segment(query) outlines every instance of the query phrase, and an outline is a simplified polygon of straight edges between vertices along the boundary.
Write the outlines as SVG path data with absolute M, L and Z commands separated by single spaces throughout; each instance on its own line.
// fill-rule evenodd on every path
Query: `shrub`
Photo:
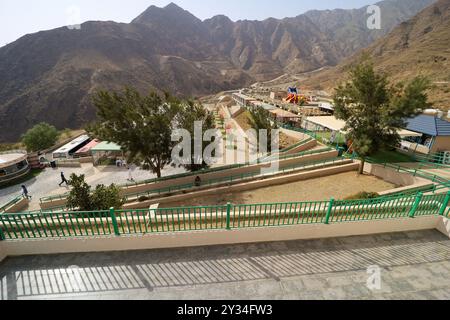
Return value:
M 85 176 L 83 175 L 77 176 L 76 174 L 72 174 L 70 180 L 71 190 L 68 197 L 67 207 L 72 210 L 88 211 L 101 210 L 106 210 L 112 207 L 121 208 L 125 201 L 120 196 L 120 189 L 113 184 L 108 187 L 99 184 L 93 192 L 91 192 L 91 188 L 85 181 Z
M 142 196 L 137 199 L 139 200 L 137 201 L 142 202 L 150 200 L 150 198 L 146 196 Z
M 347 200 L 357 200 L 372 199 L 376 198 L 380 196 L 378 193 L 370 192 L 360 192 L 360 193 L 350 196 L 344 199 Z
M 57 141 L 59 136 L 59 132 L 55 127 L 50 125 L 46 123 L 40 123 L 29 130 L 23 135 L 22 140 L 23 143 L 26 147 L 29 152 L 34 152 L 47 149 L 53 146 Z

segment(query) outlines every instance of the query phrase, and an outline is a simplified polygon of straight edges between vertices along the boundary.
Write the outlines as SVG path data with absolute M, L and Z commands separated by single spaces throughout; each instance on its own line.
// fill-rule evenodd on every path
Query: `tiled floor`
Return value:
M 179 249 L 107 253 L 74 254 L 9 258 L 0 264 L 0 299 L 202 299 L 450 299 L 450 240 L 436 231 L 416 232 L 332 239 Z M 367 283 L 372 274 L 367 271 L 380 267 L 380 287 L 369 289 Z M 376 285 L 376 280 L 369 283 Z

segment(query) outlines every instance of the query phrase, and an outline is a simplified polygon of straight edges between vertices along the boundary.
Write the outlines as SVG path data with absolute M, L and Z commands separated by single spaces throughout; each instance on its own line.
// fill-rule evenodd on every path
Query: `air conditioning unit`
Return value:
M 446 151 L 448 152 L 444 152 L 443 163 L 444 164 L 450 164 L 450 151 Z

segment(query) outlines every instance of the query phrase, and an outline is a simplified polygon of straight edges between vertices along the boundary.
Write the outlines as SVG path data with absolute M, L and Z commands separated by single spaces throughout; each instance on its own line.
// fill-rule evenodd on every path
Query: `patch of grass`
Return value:
M 383 150 L 385 151 L 381 151 L 374 155 L 370 157 L 373 160 L 377 162 L 384 163 L 407 163 L 416 162 L 414 159 L 407 155 L 400 153 L 396 151 L 391 151 Z
M 5 184 L 0 185 L 0 189 L 2 189 L 17 185 L 21 184 L 35 178 L 41 174 L 44 170 L 42 169 L 31 169 L 31 171 L 26 175 L 19 179 L 15 180 L 12 181 Z

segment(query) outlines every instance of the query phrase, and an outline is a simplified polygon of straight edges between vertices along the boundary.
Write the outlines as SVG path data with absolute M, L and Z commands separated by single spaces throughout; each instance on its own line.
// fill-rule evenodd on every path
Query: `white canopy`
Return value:
M 333 131 L 337 131 L 344 132 L 344 128 L 346 124 L 345 121 L 336 119 L 336 117 L 332 116 L 319 116 L 317 117 L 308 117 L 307 120 L 308 121 L 321 127 L 326 128 Z M 398 133 L 399 133 L 400 137 L 404 138 L 407 137 L 421 137 L 422 135 L 423 134 L 414 132 L 404 129 L 399 129 Z

